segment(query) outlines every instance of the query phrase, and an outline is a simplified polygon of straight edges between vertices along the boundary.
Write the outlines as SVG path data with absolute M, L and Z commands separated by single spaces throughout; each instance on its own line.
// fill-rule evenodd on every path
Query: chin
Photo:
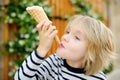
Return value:
M 56 52 L 57 55 L 60 56 L 60 52 L 61 53 L 59 49 L 57 49 Z
M 59 50 L 57 50 L 56 53 L 58 56 L 64 59 L 65 59 L 65 55 L 63 51 Z
M 62 57 L 63 52 L 62 54 L 61 50 L 57 49 L 56 52 L 56 54 L 60 57 Z

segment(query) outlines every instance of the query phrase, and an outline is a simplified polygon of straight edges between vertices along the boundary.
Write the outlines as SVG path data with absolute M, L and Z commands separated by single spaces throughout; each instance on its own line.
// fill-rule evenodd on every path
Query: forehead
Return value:
M 66 28 L 67 29 L 75 30 L 74 29 L 77 31 L 81 32 L 82 29 L 82 32 L 85 27 L 85 25 L 83 24 L 84 23 L 77 20 L 72 20 L 74 21 L 69 22 Z

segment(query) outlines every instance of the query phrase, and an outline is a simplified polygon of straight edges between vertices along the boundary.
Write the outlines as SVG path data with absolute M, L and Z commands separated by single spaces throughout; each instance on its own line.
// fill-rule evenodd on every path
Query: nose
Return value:
M 61 39 L 61 41 L 69 42 L 69 35 L 63 35 Z

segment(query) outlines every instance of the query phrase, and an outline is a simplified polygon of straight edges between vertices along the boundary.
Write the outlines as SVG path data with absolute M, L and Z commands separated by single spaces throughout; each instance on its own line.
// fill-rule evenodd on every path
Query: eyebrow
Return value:
M 76 31 L 76 33 L 81 33 L 79 34 L 83 33 L 80 31 Z
M 82 37 L 82 32 L 78 31 L 77 31 L 73 34 L 79 35 L 77 36 Z
M 67 30 L 71 30 L 70 26 L 69 26 L 64 30 L 66 31 Z M 74 32 L 76 33 L 80 33 L 81 35 L 82 32 L 78 30 L 79 31 Z

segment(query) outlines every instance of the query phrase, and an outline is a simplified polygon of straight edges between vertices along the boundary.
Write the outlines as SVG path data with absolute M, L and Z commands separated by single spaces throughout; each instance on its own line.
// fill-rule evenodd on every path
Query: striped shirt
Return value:
M 94 75 L 90 75 L 90 76 L 84 74 L 85 70 L 84 72 L 84 69 L 79 69 L 71 67 L 66 63 L 66 61 L 55 54 L 52 55 L 46 59 L 43 58 L 38 55 L 36 50 L 34 50 L 31 54 L 31 55 L 27 57 L 25 61 L 24 61 L 22 65 L 17 71 L 14 77 L 14 80 L 106 80 L 105 74 L 102 72 L 100 72 Z

